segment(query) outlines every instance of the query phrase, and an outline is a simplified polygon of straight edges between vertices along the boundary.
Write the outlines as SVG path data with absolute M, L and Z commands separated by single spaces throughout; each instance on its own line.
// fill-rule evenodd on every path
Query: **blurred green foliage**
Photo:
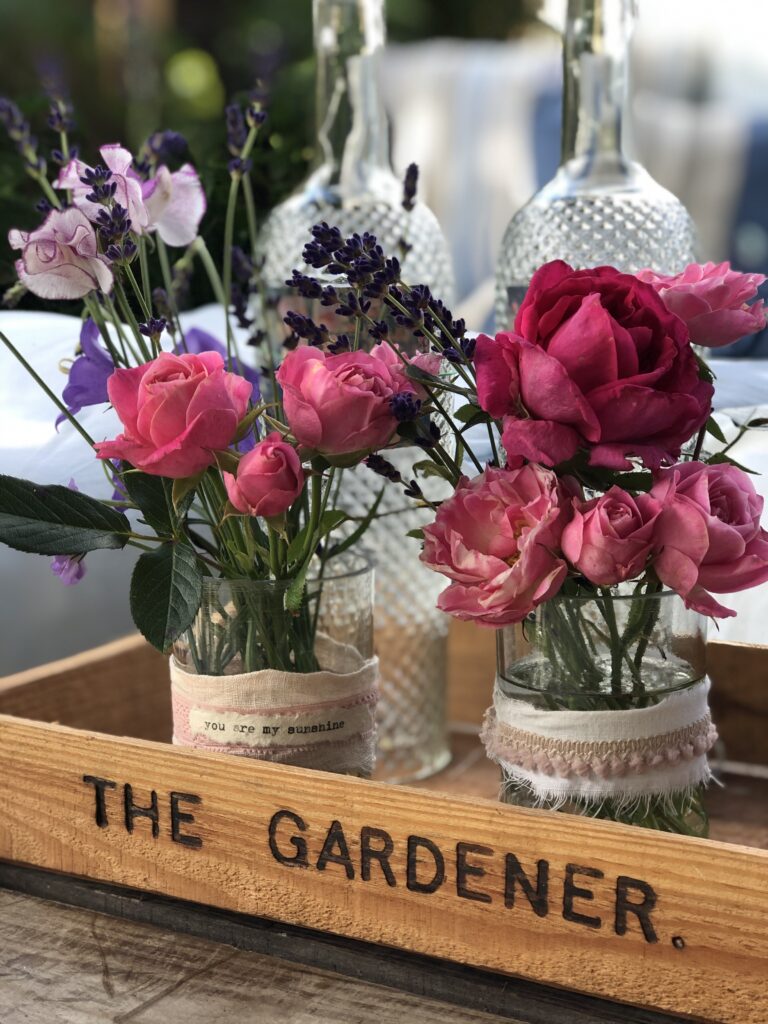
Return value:
M 191 158 L 202 178 L 209 202 L 204 228 L 211 249 L 219 251 L 228 182 L 223 106 L 233 98 L 244 100 L 257 77 L 268 82 L 270 114 L 255 151 L 253 176 L 258 209 L 263 213 L 290 192 L 304 176 L 313 154 L 313 77 L 311 0 L 134 0 L 0 0 L 0 18 L 4 27 L 0 51 L 0 94 L 15 100 L 29 118 L 46 159 L 58 140 L 46 126 L 47 101 L 40 87 L 39 68 L 46 61 L 57 63 L 74 105 L 77 125 L 71 137 L 85 160 L 95 163 L 99 143 L 121 141 L 135 151 L 147 135 L 158 128 L 174 128 L 188 139 Z M 533 0 L 387 0 L 389 39 L 406 42 L 436 36 L 505 38 L 518 32 L 538 4 Z M 40 197 L 35 183 L 27 178 L 11 145 L 0 128 L 0 235 L 4 240 L 10 227 L 33 228 L 41 219 L 33 204 Z M 0 247 L 0 290 L 14 282 L 13 254 L 4 242 Z M 193 281 L 190 302 L 194 305 L 210 300 L 205 279 L 199 274 Z M 52 307 L 26 295 L 21 305 Z M 49 163 L 51 178 L 57 169 Z

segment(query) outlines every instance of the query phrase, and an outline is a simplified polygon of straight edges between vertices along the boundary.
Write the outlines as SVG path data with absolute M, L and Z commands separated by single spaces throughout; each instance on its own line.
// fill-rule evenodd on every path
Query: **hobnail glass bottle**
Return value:
M 355 333 L 349 322 L 313 301 L 301 298 L 285 285 L 295 267 L 326 284 L 336 280 L 305 264 L 301 256 L 313 225 L 325 220 L 345 234 L 373 232 L 388 255 L 400 258 L 405 282 L 425 284 L 448 305 L 453 301 L 453 276 L 448 248 L 434 214 L 420 201 L 407 211 L 403 205 L 403 185 L 393 173 L 389 159 L 388 131 L 377 82 L 377 64 L 385 43 L 384 0 L 313 0 L 314 35 L 317 60 L 317 165 L 303 185 L 269 215 L 259 236 L 259 251 L 264 327 L 277 362 L 282 357 L 281 344 L 290 332 L 282 320 L 288 310 L 299 311 L 328 326 L 332 333 Z M 376 568 L 376 647 L 381 663 L 377 777 L 400 783 L 426 777 L 446 766 L 450 758 L 445 723 L 446 618 L 435 608 L 442 581 L 418 562 L 416 543 L 404 534 L 425 525 L 432 516 L 418 509 L 406 509 L 409 503 L 396 485 L 387 485 L 376 519 L 364 539 Z M 344 471 L 340 505 L 355 516 L 367 512 L 381 489 L 382 479 L 363 467 Z M 402 450 L 387 456 L 405 477 L 424 453 Z
M 640 164 L 627 158 L 622 149 L 622 122 L 627 106 L 627 52 L 635 15 L 635 0 L 569 0 L 563 46 L 563 109 L 561 163 L 556 175 L 514 215 L 503 237 L 496 273 L 496 329 L 509 327 L 535 270 L 548 261 L 561 258 L 577 268 L 609 264 L 629 273 L 648 267 L 662 273 L 677 273 L 694 260 L 694 230 L 688 211 L 674 195 L 658 184 Z

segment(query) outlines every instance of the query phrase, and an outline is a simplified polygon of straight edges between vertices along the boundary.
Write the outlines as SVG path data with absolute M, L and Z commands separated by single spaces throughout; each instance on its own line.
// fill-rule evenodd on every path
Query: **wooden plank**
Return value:
M 138 635 L 132 635 L 79 654 L 0 679 L 0 713 L 89 729 L 114 735 L 129 735 L 145 739 L 168 740 L 172 731 L 168 661 Z
M 768 761 L 768 653 L 767 647 L 738 643 L 726 643 L 715 641 L 708 644 L 708 669 L 713 684 L 711 698 L 713 714 L 728 760 L 767 765 Z
M 373 1019 L 383 1024 L 444 1024 L 447 1006 L 437 1001 L 380 987 L 329 972 L 291 964 L 259 953 L 238 951 L 230 946 L 11 893 L 0 890 L 0 1019 L 5 1024 L 51 1024 L 52 1020 L 76 1024 L 182 1024 L 205 1019 L 222 1024 L 316 1024 L 369 1024 Z M 460 1024 L 501 1024 L 502 1018 L 473 1010 L 451 1008 L 451 1019 Z
M 469 964 L 630 1003 L 726 1024 L 766 1024 L 768 1005 L 765 983 L 768 945 L 768 853 L 504 805 L 317 773 L 308 787 L 306 771 L 127 739 L 119 739 L 0 716 L 0 856 L 5 858 Z M 509 905 L 518 863 L 532 885 L 543 879 L 530 901 L 517 883 L 513 907 Z M 375 858 L 391 841 L 392 855 Z

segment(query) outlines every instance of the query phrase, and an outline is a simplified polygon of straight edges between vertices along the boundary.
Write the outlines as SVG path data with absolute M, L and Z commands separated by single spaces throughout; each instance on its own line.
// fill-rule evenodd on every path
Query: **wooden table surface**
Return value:
M 4 1024 L 136 1024 L 306 1024 L 444 1024 L 448 1013 L 455 1024 L 493 1024 L 503 1018 L 465 1009 L 325 971 L 155 927 L 0 889 L 0 1021 Z

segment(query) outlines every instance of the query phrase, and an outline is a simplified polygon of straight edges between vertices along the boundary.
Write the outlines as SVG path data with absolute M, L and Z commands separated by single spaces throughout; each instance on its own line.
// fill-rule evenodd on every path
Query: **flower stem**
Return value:
M 70 422 L 91 448 L 95 447 L 94 441 L 85 429 L 80 424 L 59 398 L 55 394 L 4 334 L 0 331 L 0 339 L 38 385 L 53 402 L 61 412 Z

